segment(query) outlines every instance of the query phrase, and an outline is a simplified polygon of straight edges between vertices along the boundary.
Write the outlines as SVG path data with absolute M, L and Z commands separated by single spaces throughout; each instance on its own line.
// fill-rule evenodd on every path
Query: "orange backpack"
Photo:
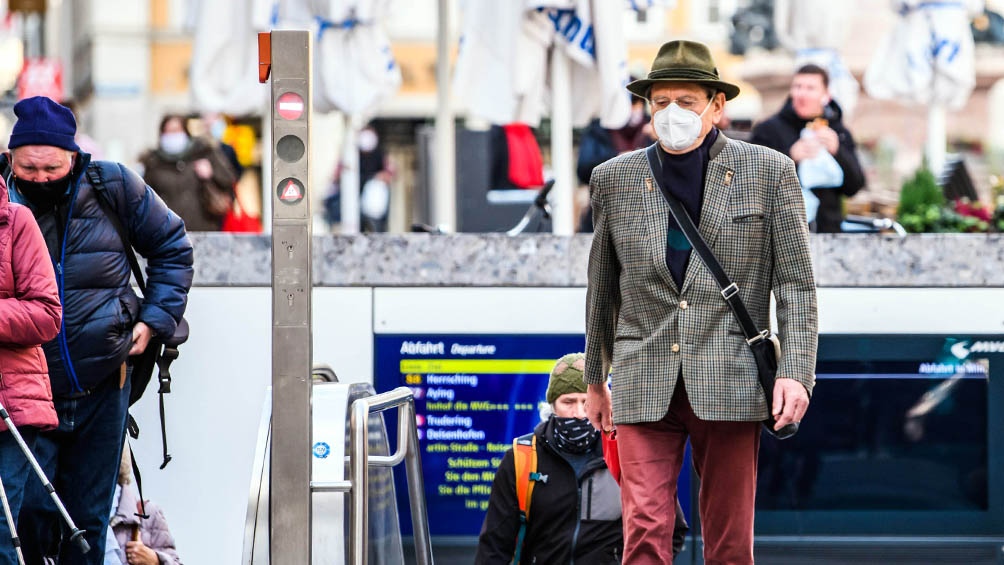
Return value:
M 524 542 L 533 490 L 535 482 L 547 482 L 548 476 L 537 473 L 537 462 L 536 439 L 535 434 L 531 433 L 513 439 L 513 449 L 517 497 L 520 514 L 520 526 L 517 537 L 515 553 L 513 563 L 519 565 L 521 554 Z

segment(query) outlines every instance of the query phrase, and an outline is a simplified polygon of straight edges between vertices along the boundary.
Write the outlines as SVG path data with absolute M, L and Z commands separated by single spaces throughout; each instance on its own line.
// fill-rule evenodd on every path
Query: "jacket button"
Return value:
M 674 343 L 671 347 L 671 351 L 674 353 L 676 353 L 680 351 L 680 346 L 678 343 Z
M 679 307 L 684 310 L 688 308 L 688 304 L 686 300 L 682 300 L 679 304 Z

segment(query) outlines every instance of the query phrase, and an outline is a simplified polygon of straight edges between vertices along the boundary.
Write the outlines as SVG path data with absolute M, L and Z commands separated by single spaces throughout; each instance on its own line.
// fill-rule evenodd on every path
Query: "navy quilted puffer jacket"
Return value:
M 172 336 L 185 309 L 193 275 L 193 251 L 183 223 L 144 182 L 141 177 L 124 166 L 113 162 L 90 162 L 89 154 L 79 153 L 66 199 L 52 210 L 36 216 L 54 264 L 63 310 L 63 323 L 58 337 L 44 345 L 54 396 L 93 388 L 116 371 L 127 358 L 135 323 L 142 320 L 158 335 Z M 98 196 L 84 170 L 97 167 L 110 200 L 137 253 L 146 259 L 147 295 L 140 300 L 130 285 L 131 271 L 121 238 L 97 200 Z M 18 192 L 7 155 L 0 157 L 0 173 L 8 182 L 11 200 L 28 204 Z

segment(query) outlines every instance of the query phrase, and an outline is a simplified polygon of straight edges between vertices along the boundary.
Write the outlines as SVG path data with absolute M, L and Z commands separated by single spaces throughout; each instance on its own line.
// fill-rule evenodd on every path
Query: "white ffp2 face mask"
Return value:
M 189 138 L 187 134 L 183 132 L 170 132 L 164 133 L 160 136 L 160 148 L 166 153 L 174 155 L 180 155 L 187 147 L 189 142 Z
M 667 149 L 677 151 L 687 149 L 695 143 L 701 132 L 703 116 L 711 105 L 710 101 L 700 115 L 692 111 L 683 109 L 674 102 L 670 103 L 667 107 L 655 113 L 653 117 L 653 125 L 660 142 Z

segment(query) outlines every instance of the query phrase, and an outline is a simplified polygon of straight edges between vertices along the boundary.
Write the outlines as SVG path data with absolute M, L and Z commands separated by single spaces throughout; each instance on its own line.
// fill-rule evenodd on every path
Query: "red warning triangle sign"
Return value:
M 302 199 L 303 195 L 300 188 L 293 180 L 289 180 L 287 184 L 280 195 L 280 199 L 286 201 L 296 201 Z

